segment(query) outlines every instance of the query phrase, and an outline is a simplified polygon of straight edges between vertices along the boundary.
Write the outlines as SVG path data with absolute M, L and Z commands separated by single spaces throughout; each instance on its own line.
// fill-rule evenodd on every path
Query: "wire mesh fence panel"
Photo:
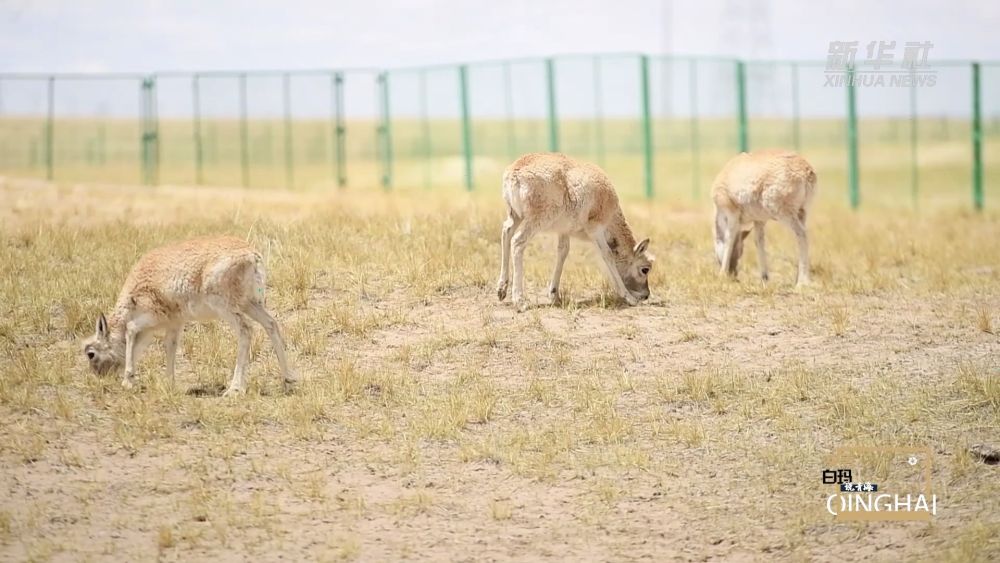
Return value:
M 294 132 L 294 124 L 286 128 L 285 111 L 286 79 L 282 74 L 247 75 L 247 112 L 249 116 L 246 125 L 246 152 L 249 160 L 247 176 L 247 183 L 252 186 L 291 187 L 294 183 L 294 146 L 292 136 Z
M 698 73 L 710 70 L 706 62 L 695 59 L 672 57 L 651 58 L 649 86 L 650 90 L 654 156 L 654 190 L 656 197 L 676 201 L 696 201 L 708 196 L 703 151 L 712 149 L 718 142 L 718 125 L 699 113 L 703 111 L 709 114 L 726 114 L 728 108 L 715 106 L 702 99 L 716 85 L 715 81 L 701 85 Z
M 459 69 L 451 66 L 421 69 L 394 71 L 390 73 L 392 132 L 395 173 L 394 189 L 460 188 L 465 182 L 464 148 L 462 138 Z
M 858 149 L 861 154 L 859 176 L 861 196 L 866 206 L 918 206 L 921 183 L 919 178 L 920 155 L 919 144 L 914 135 L 919 135 L 919 122 L 913 106 L 924 93 L 901 82 L 910 75 L 898 73 L 895 69 L 874 69 L 862 67 L 857 71 L 856 82 Z
M 984 194 L 984 204 L 995 209 L 1000 206 L 1000 158 L 1000 63 L 990 63 L 981 65 L 980 99 L 981 103 L 983 183 Z
M 193 111 L 194 99 L 192 75 L 183 76 L 159 76 L 156 80 L 156 93 L 158 120 L 158 157 L 159 181 L 164 184 L 193 185 L 198 183 L 197 163 L 199 156 L 196 152 L 195 124 Z
M 461 185 L 467 173 L 463 165 L 464 154 L 466 150 L 461 120 L 460 78 L 458 68 L 450 67 L 429 70 L 426 75 L 427 101 L 427 109 L 429 122 L 428 143 L 432 157 L 431 167 L 434 186 L 454 186 Z M 475 156 L 475 144 L 469 147 L 469 154 Z M 470 112 L 475 101 L 469 100 Z
M 600 83 L 599 58 L 597 62 L 591 57 L 581 56 L 579 57 L 565 57 L 554 59 L 552 67 L 552 84 L 554 97 L 556 148 L 560 151 L 575 157 L 592 161 L 602 160 L 603 156 L 598 149 L 605 140 L 597 138 L 602 126 L 598 116 L 602 113 L 596 102 L 604 100 L 601 92 L 594 91 L 604 86 Z M 546 121 L 546 127 L 550 128 L 547 108 L 542 116 Z M 548 96 L 548 84 L 544 83 L 541 90 Z
M 468 96 L 474 184 L 475 188 L 492 193 L 499 193 L 503 169 L 518 156 L 517 126 L 523 119 L 544 119 L 544 110 L 539 108 L 535 116 L 515 113 L 514 105 L 513 79 L 510 67 L 502 63 L 485 63 L 468 66 Z M 522 80 L 517 88 L 529 88 L 544 89 L 545 85 L 542 80 L 528 81 Z
M 17 176 L 43 178 L 47 177 L 47 159 L 49 131 L 47 127 L 48 99 L 49 80 L 42 78 L 33 79 L 23 78 L 0 78 L 0 172 Z
M 321 188 L 331 188 L 337 185 L 336 152 L 335 76 L 331 73 L 286 74 L 288 82 L 288 98 L 285 102 L 284 127 L 287 141 L 285 162 L 287 183 L 291 186 L 304 189 Z
M 828 82 L 829 70 L 822 64 L 795 63 L 789 93 L 794 85 L 795 95 L 789 94 L 791 100 L 796 100 L 791 121 L 780 124 L 780 130 L 789 131 L 793 149 L 797 140 L 798 150 L 815 168 L 818 179 L 818 190 L 817 199 L 829 204 L 846 206 L 850 203 L 848 166 L 849 158 L 847 114 L 848 99 L 845 74 L 834 72 L 834 79 Z M 752 92 L 748 95 L 752 101 L 756 95 Z
M 904 74 L 890 75 L 880 83 L 896 85 L 862 88 L 866 100 L 873 105 L 862 122 L 862 132 L 866 127 L 876 131 L 877 141 L 862 146 L 862 178 L 868 190 L 875 196 L 880 190 L 896 194 L 895 198 L 877 200 L 873 197 L 872 202 L 895 206 L 912 200 L 913 204 L 921 207 L 968 206 L 972 182 L 971 108 L 969 103 L 956 104 L 957 100 L 972 100 L 972 79 L 970 66 L 938 64 L 928 71 L 915 70 Z M 898 192 L 909 192 L 909 198 Z
M 515 157 L 529 152 L 548 151 L 553 148 L 548 119 L 548 97 L 545 62 L 541 60 L 511 62 L 505 70 L 510 82 L 510 108 L 511 121 L 509 125 L 508 154 L 513 153 Z M 553 94 L 558 97 L 558 83 Z
M 580 92 L 593 92 L 594 112 L 592 120 L 594 135 L 593 152 L 614 183 L 619 194 L 625 198 L 645 198 L 644 148 L 642 124 L 642 99 L 640 65 L 640 57 L 633 55 L 609 55 L 600 57 L 593 68 L 599 78 L 597 85 L 589 84 L 585 81 L 578 86 Z
M 700 191 L 701 201 L 710 201 L 708 191 L 715 176 L 726 162 L 739 152 L 739 132 L 737 91 L 735 66 L 732 60 L 697 60 L 696 72 L 693 82 L 696 95 L 691 95 L 695 100 L 694 112 L 697 116 L 698 143 L 699 147 L 698 172 Z
M 545 60 L 505 63 L 490 63 L 469 65 L 469 112 L 471 120 L 472 143 L 474 154 L 474 175 L 476 188 L 499 193 L 502 173 L 506 167 L 524 153 L 559 149 L 559 130 L 550 128 L 549 111 L 557 109 L 558 105 L 550 106 L 549 86 Z M 558 91 L 558 86 L 552 82 L 554 97 Z
M 237 186 L 241 184 L 239 109 L 239 97 L 238 78 L 234 75 L 212 75 L 196 75 L 193 79 L 193 89 L 194 103 L 192 110 L 195 120 L 195 147 L 198 184 Z M 269 183 L 265 185 L 280 186 L 280 183 Z
M 605 101 L 605 73 L 603 69 L 603 61 L 601 55 L 595 55 L 579 63 L 589 66 L 589 73 L 577 87 L 583 106 L 580 110 L 581 119 L 587 127 L 587 147 L 589 158 L 602 167 L 607 167 L 607 129 Z
M 133 78 L 115 78 L 95 79 L 69 78 L 55 81 L 53 87 L 52 163 L 53 179 L 62 180 L 137 183 L 142 181 L 140 110 L 141 79 Z
M 774 62 L 757 64 L 748 63 L 746 67 L 748 127 L 748 142 L 751 150 L 768 149 L 780 149 L 795 150 L 799 139 L 796 118 L 798 108 L 797 67 L 793 65 Z
M 345 71 L 343 75 L 344 142 L 347 186 L 354 188 L 375 188 L 381 184 L 383 172 L 378 133 L 380 122 L 380 100 L 377 80 L 379 73 L 374 71 Z M 390 80 L 390 100 L 392 99 Z
M 392 121 L 391 152 L 393 156 L 393 190 L 404 190 L 420 186 L 430 187 L 429 167 L 423 165 L 430 163 L 424 127 L 425 119 L 430 119 L 426 114 L 426 77 L 420 70 L 408 70 L 388 72 L 387 78 L 390 91 L 389 104 L 389 111 Z

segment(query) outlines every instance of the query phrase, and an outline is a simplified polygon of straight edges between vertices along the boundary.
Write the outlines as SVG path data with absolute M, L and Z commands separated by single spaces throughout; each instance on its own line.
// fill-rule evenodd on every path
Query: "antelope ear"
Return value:
M 96 323 L 95 331 L 98 336 L 104 339 L 108 338 L 109 334 L 108 324 L 105 315 L 101 313 Z
M 651 239 L 647 238 L 637 243 L 633 250 L 634 254 L 639 254 L 645 251 L 649 244 L 650 240 Z

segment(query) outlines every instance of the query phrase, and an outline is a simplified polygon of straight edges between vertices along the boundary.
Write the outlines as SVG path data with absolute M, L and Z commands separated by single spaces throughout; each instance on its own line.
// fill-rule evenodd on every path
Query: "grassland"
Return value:
M 246 128 L 246 173 L 244 177 L 241 125 L 237 119 L 203 118 L 199 125 L 200 153 L 196 150 L 194 121 L 163 117 L 158 124 L 159 183 L 165 185 L 213 185 L 270 188 L 278 186 L 303 191 L 335 188 L 338 175 L 331 122 L 319 119 L 293 119 L 287 137 L 284 122 L 278 119 L 249 119 Z M 911 149 L 911 123 L 906 119 L 866 118 L 859 121 L 859 172 L 862 206 L 880 208 L 968 209 L 972 202 L 972 149 L 968 120 L 930 117 L 915 121 L 916 150 Z M 391 125 L 392 166 L 387 167 L 374 120 L 346 121 L 344 144 L 344 176 L 350 189 L 381 189 L 382 176 L 388 173 L 394 190 L 423 192 L 464 188 L 465 176 L 461 126 L 457 119 L 418 120 L 397 115 Z M 737 148 L 735 119 L 703 117 L 696 123 L 689 119 L 656 119 L 653 123 L 655 197 L 661 201 L 691 205 L 701 201 L 715 173 Z M 136 120 L 59 118 L 53 128 L 53 169 L 55 181 L 143 184 L 140 127 Z M 624 198 L 642 200 L 645 188 L 640 125 L 638 119 L 608 118 L 600 121 L 568 118 L 560 120 L 560 150 L 598 162 L 610 172 Z M 549 149 L 547 121 L 536 119 L 498 120 L 474 119 L 471 131 L 475 188 L 492 194 L 503 168 L 521 153 Z M 847 206 L 847 147 L 844 121 L 832 119 L 803 119 L 799 126 L 799 149 L 816 167 L 823 187 L 821 196 L 828 205 Z M 0 175 L 42 178 L 46 177 L 46 121 L 37 117 L 0 117 Z M 791 119 L 753 118 L 748 125 L 751 148 L 794 147 L 796 136 Z M 987 207 L 1000 203 L 1000 122 L 991 119 L 984 127 L 985 197 Z
M 989 561 L 1000 557 L 1000 485 L 996 468 L 966 454 L 969 444 L 996 442 L 1000 416 L 1000 215 L 951 210 L 849 212 L 824 198 L 812 217 L 815 286 L 794 292 L 794 241 L 777 226 L 770 227 L 772 282 L 765 287 L 753 278 L 754 250 L 749 248 L 739 283 L 717 278 L 709 238 L 707 207 L 673 202 L 628 202 L 626 213 L 657 255 L 648 304 L 624 308 L 606 292 L 591 251 L 575 243 L 564 276 L 562 306 L 541 305 L 555 242 L 542 236 L 528 251 L 527 282 L 537 306 L 520 315 L 494 297 L 501 209 L 495 193 L 467 194 L 455 189 L 285 191 L 197 187 L 155 188 L 5 179 L 0 188 L 0 560 L 226 560 L 573 559 Z M 249 393 L 233 400 L 219 398 L 235 358 L 235 338 L 223 325 L 190 326 L 183 335 L 176 387 L 162 378 L 163 353 L 155 344 L 141 366 L 143 388 L 132 392 L 87 371 L 78 342 L 91 332 L 96 313 L 110 308 L 124 275 L 140 254 L 161 243 L 208 232 L 246 236 L 264 252 L 270 270 L 268 305 L 280 319 L 303 382 L 293 394 L 282 394 L 269 344 L 260 330 L 255 336 Z M 940 511 L 931 523 L 836 524 L 824 510 L 823 455 L 848 444 L 910 445 L 933 448 L 933 484 Z M 875 462 L 859 470 L 884 475 Z

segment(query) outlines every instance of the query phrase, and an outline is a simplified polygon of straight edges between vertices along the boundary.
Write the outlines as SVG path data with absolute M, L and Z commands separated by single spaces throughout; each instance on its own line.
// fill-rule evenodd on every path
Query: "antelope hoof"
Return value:
M 549 300 L 551 305 L 556 306 L 560 305 L 562 303 L 562 299 L 558 289 L 550 289 L 549 294 Z
M 242 388 L 236 387 L 230 387 L 223 393 L 222 397 L 226 398 L 244 394 L 246 390 Z
M 497 283 L 497 294 L 498 300 L 502 302 L 506 298 L 507 294 L 508 286 L 508 281 L 503 280 Z
M 134 374 L 126 374 L 121 383 L 122 387 L 125 389 L 134 389 L 136 386 L 135 378 Z

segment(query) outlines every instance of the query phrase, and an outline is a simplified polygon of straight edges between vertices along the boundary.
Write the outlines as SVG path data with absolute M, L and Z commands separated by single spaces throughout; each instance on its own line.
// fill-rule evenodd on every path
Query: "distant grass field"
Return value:
M 916 183 L 914 187 L 909 121 L 896 119 L 862 119 L 859 124 L 860 181 L 862 205 L 880 207 L 970 207 L 972 155 L 969 126 L 965 120 L 927 118 L 917 121 Z M 283 121 L 252 119 L 247 122 L 247 177 L 243 177 L 240 123 L 234 119 L 203 119 L 201 123 L 202 184 L 261 188 L 290 187 L 298 190 L 333 189 L 338 183 L 330 122 L 321 120 L 293 120 L 288 152 Z M 688 119 L 657 120 L 653 125 L 655 151 L 654 196 L 662 201 L 689 202 L 706 197 L 711 180 L 722 164 L 736 152 L 736 120 L 703 118 L 695 125 Z M 139 123 L 126 120 L 59 119 L 53 128 L 55 180 L 142 183 Z M 463 190 L 465 169 L 459 120 L 392 119 L 392 185 L 399 190 Z M 560 124 L 560 151 L 600 163 L 607 170 L 625 198 L 641 199 L 645 190 L 639 121 L 624 119 L 587 120 L 565 119 Z M 472 122 L 475 189 L 495 191 L 503 168 L 521 153 L 549 148 L 546 121 L 523 119 L 511 122 L 481 119 Z M 818 168 L 821 198 L 833 204 L 847 205 L 846 133 L 842 119 L 801 121 L 798 133 L 800 151 Z M 45 177 L 46 171 L 44 121 L 38 118 L 0 118 L 0 174 L 21 177 Z M 198 184 L 193 121 L 163 118 L 159 125 L 159 183 L 188 185 Z M 375 121 L 347 121 L 344 166 L 349 189 L 378 189 L 386 169 L 378 144 Z M 752 119 L 749 126 L 751 147 L 794 148 L 795 134 L 788 119 Z M 1000 127 L 992 122 L 986 126 L 984 145 L 986 206 L 995 206 L 1000 199 Z M 286 156 L 290 152 L 292 171 L 287 170 Z

